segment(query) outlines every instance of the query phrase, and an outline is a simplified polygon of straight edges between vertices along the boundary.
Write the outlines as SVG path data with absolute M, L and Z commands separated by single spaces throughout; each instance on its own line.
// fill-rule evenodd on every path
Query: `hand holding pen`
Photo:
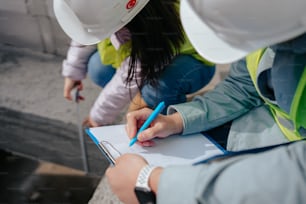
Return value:
M 155 115 L 155 117 L 152 121 L 152 116 L 150 120 L 149 120 L 150 116 L 155 112 L 155 113 L 159 111 L 159 108 L 156 108 L 152 113 L 152 110 L 148 108 L 144 108 L 139 110 L 128 113 L 127 118 L 127 123 L 126 130 L 128 135 L 131 139 L 136 138 L 133 142 L 138 141 L 140 145 L 145 146 L 153 146 L 154 144 L 152 139 L 156 137 L 161 138 L 167 137 L 167 136 L 181 133 L 183 128 L 183 123 L 182 119 L 178 113 L 173 114 L 167 116 L 159 114 Z M 140 130 L 144 128 L 141 128 L 137 131 L 140 125 L 144 125 L 143 121 L 151 121 L 147 127 L 142 130 Z M 132 139 L 131 142 L 132 144 Z
M 164 102 L 160 102 L 153 112 L 152 112 L 140 128 L 136 134 L 134 138 L 131 139 L 129 146 L 131 146 L 135 143 L 137 142 L 139 133 L 140 133 L 149 127 L 149 126 L 153 121 L 154 120 L 155 120 L 160 113 L 161 113 L 165 106 L 165 103 Z

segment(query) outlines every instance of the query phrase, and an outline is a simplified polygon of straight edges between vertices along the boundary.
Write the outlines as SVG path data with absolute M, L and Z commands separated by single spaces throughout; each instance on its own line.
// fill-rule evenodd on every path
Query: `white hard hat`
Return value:
M 262 48 L 288 40 L 298 36 L 306 32 L 306 0 L 181 0 L 181 8 L 180 12 L 183 26 L 192 44 L 203 57 L 210 61 L 221 64 L 233 62 L 245 56 L 256 49 Z
M 55 15 L 61 27 L 68 36 L 77 42 L 84 45 L 95 44 L 108 37 L 124 26 L 136 16 L 150 0 L 54 0 L 53 4 Z

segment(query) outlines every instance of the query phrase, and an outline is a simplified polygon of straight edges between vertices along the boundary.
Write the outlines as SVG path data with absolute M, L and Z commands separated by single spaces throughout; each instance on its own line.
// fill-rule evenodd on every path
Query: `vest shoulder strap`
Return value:
M 265 50 L 266 49 L 261 49 L 249 54 L 246 58 L 246 64 L 250 74 L 252 80 L 255 85 L 256 83 L 256 74 L 257 68 L 259 64 L 261 58 Z

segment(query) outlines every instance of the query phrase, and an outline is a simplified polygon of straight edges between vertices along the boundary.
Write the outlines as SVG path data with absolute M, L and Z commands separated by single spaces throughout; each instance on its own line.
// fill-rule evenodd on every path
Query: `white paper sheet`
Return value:
M 111 155 L 115 158 L 125 153 L 133 153 L 138 154 L 144 157 L 150 164 L 164 167 L 166 166 L 173 165 L 192 164 L 215 155 L 224 153 L 224 150 L 222 149 L 204 135 L 200 133 L 182 136 L 183 135 L 175 135 L 162 139 L 154 139 L 156 145 L 152 147 L 142 147 L 136 143 L 131 147 L 129 147 L 129 139 L 126 133 L 125 129 L 125 125 L 115 125 L 111 126 L 107 126 L 92 128 L 89 129 L 89 134 L 91 137 L 95 137 L 96 142 L 102 143 L 108 150 Z

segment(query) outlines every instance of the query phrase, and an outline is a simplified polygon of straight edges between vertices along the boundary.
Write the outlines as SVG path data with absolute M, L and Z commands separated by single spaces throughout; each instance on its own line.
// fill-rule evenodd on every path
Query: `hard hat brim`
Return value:
M 79 43 L 85 45 L 90 45 L 95 44 L 101 41 L 101 39 L 99 39 L 95 36 L 90 34 L 91 33 L 86 32 L 82 24 L 70 8 L 65 2 L 66 1 L 58 0 L 54 0 L 53 7 L 54 5 L 54 12 L 57 19 L 60 25 L 64 31 L 70 38 Z
M 208 60 L 214 63 L 221 64 L 225 64 L 233 62 L 238 60 L 246 56 L 248 52 L 238 49 L 234 48 L 224 41 L 218 37 L 216 33 L 198 16 L 190 4 L 187 0 L 181 0 L 180 10 L 181 20 L 185 31 L 190 41 L 199 54 Z

